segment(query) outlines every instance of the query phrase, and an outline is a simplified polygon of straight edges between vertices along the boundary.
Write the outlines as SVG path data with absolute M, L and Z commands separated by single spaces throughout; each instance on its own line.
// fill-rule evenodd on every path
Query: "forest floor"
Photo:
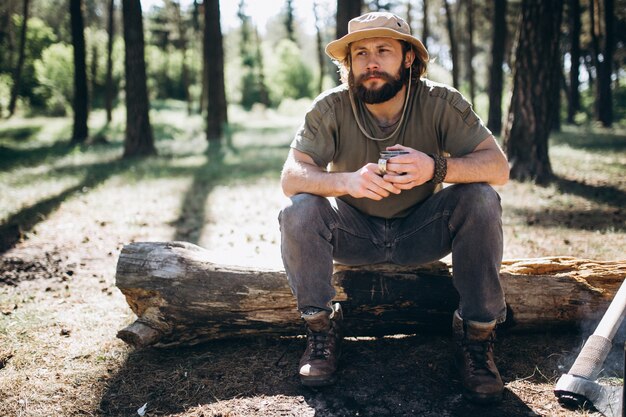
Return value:
M 231 112 L 231 139 L 221 162 L 206 158 L 201 119 L 187 116 L 181 105 L 167 104 L 151 113 L 160 156 L 142 160 L 121 160 L 123 129 L 118 123 L 93 136 L 105 136 L 109 141 L 71 148 L 66 144 L 71 128 L 69 119 L 14 119 L 0 126 L 0 416 L 211 416 L 215 417 L 256 416 L 600 416 L 596 411 L 563 409 L 554 398 L 553 387 L 560 375 L 567 372 L 594 324 L 585 322 L 577 333 L 500 334 L 495 356 L 507 387 L 502 404 L 483 408 L 466 403 L 460 396 L 459 382 L 449 366 L 452 349 L 449 336 L 420 334 L 381 338 L 347 338 L 337 386 L 313 390 L 299 386 L 296 366 L 304 344 L 304 338 L 262 338 L 215 341 L 192 347 L 134 350 L 115 337 L 117 332 L 135 319 L 115 283 L 115 266 L 122 246 L 131 242 L 185 240 L 209 249 L 218 263 L 280 267 L 277 213 L 285 201 L 278 183 L 280 169 L 304 106 L 295 102 L 289 114 L 257 111 L 252 114 Z M 505 259 L 564 255 L 599 260 L 624 260 L 626 219 L 626 131 L 566 126 L 551 139 L 550 156 L 557 179 L 545 187 L 515 182 L 496 188 L 502 197 L 504 213 Z M 604 384 L 623 384 L 625 334 L 622 328 L 600 378 Z M 94 114 L 91 126 L 102 125 L 102 114 Z

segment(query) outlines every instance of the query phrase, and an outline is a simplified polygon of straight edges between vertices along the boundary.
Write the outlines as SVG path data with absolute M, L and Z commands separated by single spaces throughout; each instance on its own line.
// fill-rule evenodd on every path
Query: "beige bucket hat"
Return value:
M 412 36 L 410 28 L 407 22 L 403 19 L 389 12 L 371 12 L 352 19 L 348 25 L 348 34 L 337 40 L 330 42 L 326 47 L 325 51 L 328 56 L 338 61 L 343 61 L 349 52 L 349 47 L 350 43 L 368 38 L 385 37 L 406 41 L 412 44 L 420 58 L 427 63 L 429 59 L 429 55 L 426 49 L 420 40 Z

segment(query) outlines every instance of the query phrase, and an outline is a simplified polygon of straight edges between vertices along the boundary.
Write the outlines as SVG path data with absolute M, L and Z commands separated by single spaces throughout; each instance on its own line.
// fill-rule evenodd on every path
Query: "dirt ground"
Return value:
M 81 242 L 58 242 L 50 247 L 49 233 L 56 235 L 73 220 L 60 214 L 33 237 L 6 254 L 1 261 L 3 288 L 2 315 L 20 320 L 35 320 L 28 327 L 39 334 L 2 334 L 10 340 L 0 348 L 1 399 L 0 415 L 38 415 L 52 406 L 56 415 L 132 416 L 146 403 L 147 415 L 213 416 L 522 416 L 564 416 L 599 415 L 581 410 L 569 411 L 559 406 L 552 392 L 556 379 L 568 370 L 587 334 L 536 334 L 530 335 L 500 334 L 496 350 L 499 367 L 507 386 L 502 404 L 491 407 L 479 407 L 466 403 L 459 394 L 459 383 L 449 365 L 452 348 L 448 335 L 415 335 L 393 338 L 364 339 L 350 338 L 346 340 L 338 384 L 331 388 L 313 390 L 299 386 L 295 366 L 304 347 L 303 338 L 272 338 L 217 341 L 190 348 L 132 350 L 115 339 L 115 333 L 133 318 L 113 282 L 116 255 L 123 241 L 105 221 L 93 221 L 83 226 Z M 602 374 L 610 379 L 623 376 L 623 353 L 617 344 Z M 22 352 L 24 345 L 38 351 Z M 245 244 L 234 244 L 242 250 Z
M 43 215 L 14 245 L 0 254 L 0 416 L 238 416 L 302 416 L 313 417 L 356 416 L 600 416 L 594 411 L 565 409 L 559 405 L 552 391 L 559 376 L 567 372 L 590 331 L 590 322 L 576 332 L 528 334 L 500 333 L 496 349 L 497 361 L 507 388 L 502 404 L 486 407 L 472 405 L 461 399 L 459 382 L 449 366 L 452 349 L 449 334 L 422 334 L 380 338 L 359 338 L 347 333 L 338 382 L 333 388 L 310 389 L 299 386 L 296 365 L 305 343 L 302 337 L 242 339 L 210 342 L 198 346 L 169 349 L 132 349 L 114 336 L 135 318 L 115 284 L 115 265 L 122 245 L 137 241 L 187 240 L 212 250 L 217 261 L 246 265 L 279 266 L 277 213 L 284 201 L 278 186 L 277 173 L 224 184 L 204 183 L 201 176 L 147 175 L 140 166 L 130 177 L 118 175 L 80 188 Z M 514 182 L 499 190 L 505 202 L 506 258 L 561 254 L 615 260 L 623 251 L 624 213 L 621 205 L 626 191 L 624 182 L 611 185 L 617 199 L 579 210 L 578 197 L 556 193 L 554 188 L 537 189 Z M 625 331 L 622 327 L 601 376 L 602 384 L 623 384 Z M 544 210 L 530 211 L 534 204 L 554 211 L 556 218 L 564 213 L 555 209 L 571 203 L 568 233 L 555 232 L 559 226 Z M 170 167 L 202 167 L 203 156 L 188 156 L 156 160 Z M 594 222 L 609 215 L 615 225 L 608 233 L 614 241 L 601 251 L 594 249 L 606 239 Z M 285 147 L 276 149 L 278 160 L 284 156 Z

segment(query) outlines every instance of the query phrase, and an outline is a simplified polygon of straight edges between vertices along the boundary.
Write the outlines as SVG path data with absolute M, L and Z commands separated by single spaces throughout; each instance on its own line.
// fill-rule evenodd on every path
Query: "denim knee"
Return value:
M 310 225 L 312 221 L 320 217 L 321 213 L 329 209 L 330 205 L 329 201 L 324 197 L 306 193 L 299 193 L 290 198 L 291 203 L 282 209 L 279 215 L 279 222 L 282 232 L 301 230 L 302 226 Z
M 458 188 L 459 197 L 458 202 L 459 205 L 465 207 L 467 213 L 471 215 L 485 215 L 489 218 L 500 219 L 501 215 L 501 202 L 500 197 L 496 191 L 488 184 L 484 183 L 471 183 L 469 184 L 461 184 L 454 186 Z

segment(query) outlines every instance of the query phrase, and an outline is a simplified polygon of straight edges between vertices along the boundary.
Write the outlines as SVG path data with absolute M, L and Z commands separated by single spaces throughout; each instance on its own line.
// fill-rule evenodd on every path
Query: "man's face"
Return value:
M 382 103 L 391 99 L 399 92 L 408 80 L 408 75 L 405 71 L 407 60 L 411 58 L 403 53 L 401 41 L 389 38 L 372 38 L 355 42 L 350 46 L 351 62 L 351 70 L 349 76 L 349 84 L 354 93 L 364 102 L 370 104 Z

